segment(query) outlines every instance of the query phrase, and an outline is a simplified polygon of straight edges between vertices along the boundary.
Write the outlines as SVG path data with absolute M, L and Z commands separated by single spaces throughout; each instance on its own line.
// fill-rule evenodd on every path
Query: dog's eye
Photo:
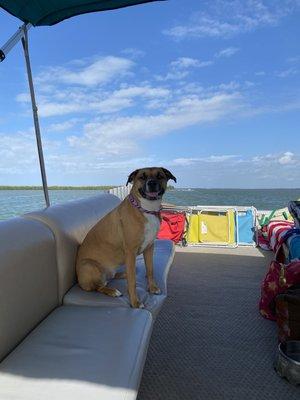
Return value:
M 163 179 L 163 176 L 159 173 L 157 173 L 157 179 Z
M 148 179 L 147 178 L 145 174 L 144 174 L 140 176 L 139 179 L 144 180 Z

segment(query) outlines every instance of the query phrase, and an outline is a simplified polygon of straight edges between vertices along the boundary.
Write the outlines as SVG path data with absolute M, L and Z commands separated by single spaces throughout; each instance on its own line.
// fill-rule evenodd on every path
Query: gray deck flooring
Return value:
M 169 275 L 168 298 L 155 324 L 137 400 L 175 400 L 196 399 L 215 400 L 219 399 L 242 400 L 291 400 L 300 398 L 300 387 L 294 387 L 277 376 L 273 369 L 273 363 L 277 342 L 277 330 L 276 323 L 264 319 L 259 315 L 257 305 L 260 293 L 260 283 L 266 270 L 271 255 L 252 249 L 212 250 L 206 249 L 181 251 L 177 252 Z

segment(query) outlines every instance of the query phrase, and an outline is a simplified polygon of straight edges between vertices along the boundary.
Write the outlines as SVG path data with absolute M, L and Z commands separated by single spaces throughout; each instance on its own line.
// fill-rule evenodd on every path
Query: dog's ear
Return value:
M 136 170 L 131 173 L 130 174 L 128 177 L 128 179 L 126 183 L 126 187 L 128 184 L 128 183 L 132 183 L 139 170 L 138 168 L 137 170 Z
M 176 178 L 168 169 L 164 168 L 162 168 L 162 169 L 166 176 L 168 180 L 171 179 L 174 181 L 175 181 L 175 183 L 177 182 Z

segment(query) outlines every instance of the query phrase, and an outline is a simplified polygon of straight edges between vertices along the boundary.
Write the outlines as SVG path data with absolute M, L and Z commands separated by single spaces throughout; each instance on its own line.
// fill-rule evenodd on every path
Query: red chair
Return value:
M 185 212 L 180 212 L 162 211 L 161 214 L 162 221 L 161 222 L 160 229 L 157 236 L 158 239 L 167 239 L 171 240 L 175 243 L 182 241 L 184 233 L 186 218 Z

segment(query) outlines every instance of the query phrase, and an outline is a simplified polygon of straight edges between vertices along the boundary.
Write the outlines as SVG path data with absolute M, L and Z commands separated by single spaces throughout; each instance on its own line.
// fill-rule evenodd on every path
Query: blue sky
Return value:
M 32 66 L 35 81 L 49 185 L 84 185 L 123 184 L 131 171 L 139 167 L 161 165 L 171 170 L 178 178 L 177 187 L 239 187 L 243 188 L 300 187 L 300 0 L 241 0 L 225 1 L 169 0 L 108 12 L 89 14 L 67 20 L 55 26 L 34 28 L 29 31 Z M 20 43 L 0 66 L 0 184 L 41 184 L 40 179 L 26 76 L 22 51 Z M 0 37 L 1 45 L 13 34 L 20 24 L 19 20 L 0 10 Z

